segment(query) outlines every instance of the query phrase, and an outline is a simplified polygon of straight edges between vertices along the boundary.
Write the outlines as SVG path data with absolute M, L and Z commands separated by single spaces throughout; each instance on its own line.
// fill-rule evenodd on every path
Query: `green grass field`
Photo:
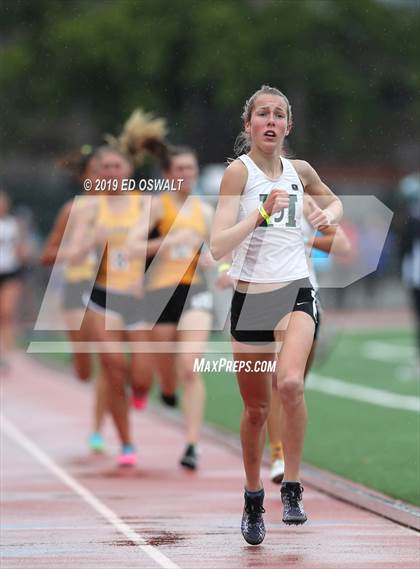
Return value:
M 387 408 L 381 405 L 320 392 L 312 388 L 309 378 L 306 395 L 309 412 L 309 419 L 304 456 L 306 462 L 328 470 L 402 500 L 420 505 L 420 413 L 411 410 Z M 414 397 L 419 397 L 420 378 L 414 368 L 414 337 L 409 332 L 339 333 L 328 348 L 329 356 L 322 355 L 312 370 L 322 383 L 322 377 L 334 378 L 351 385 L 359 385 L 397 394 Z M 208 400 L 206 420 L 230 431 L 237 432 L 242 405 L 234 376 L 230 374 L 207 374 L 205 378 L 208 391 Z
M 309 420 L 304 455 L 306 462 L 338 474 L 394 497 L 420 506 L 420 414 L 414 410 L 386 407 L 374 400 L 377 390 L 396 396 L 401 395 L 413 402 L 415 397 L 419 397 L 420 377 L 414 367 L 414 335 L 407 331 L 337 332 L 325 342 L 321 337 L 319 355 L 312 371 L 317 376 L 308 380 L 306 395 L 309 412 Z M 207 398 L 206 421 L 234 433 L 238 432 L 242 404 L 234 375 L 227 373 L 209 374 L 205 375 L 208 394 Z M 376 390 L 373 397 L 368 396 L 367 401 L 351 398 L 345 393 L 339 396 L 319 390 L 318 386 L 332 379 L 339 382 L 340 388 L 368 387 Z M 57 355 L 53 358 L 69 363 L 69 355 Z

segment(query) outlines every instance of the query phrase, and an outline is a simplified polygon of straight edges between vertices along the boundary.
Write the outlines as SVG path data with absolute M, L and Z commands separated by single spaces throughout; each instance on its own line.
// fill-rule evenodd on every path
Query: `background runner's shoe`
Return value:
M 89 446 L 92 451 L 96 453 L 103 453 L 105 450 L 105 442 L 103 437 L 101 433 L 97 432 L 95 432 L 90 435 L 89 440 Z
M 137 393 L 133 390 L 132 399 L 132 406 L 137 410 L 142 410 L 146 408 L 148 401 L 148 396 L 147 394 L 143 394 Z
M 160 398 L 163 404 L 164 404 L 169 407 L 176 407 L 178 403 L 177 393 L 166 395 L 165 394 L 161 392 L 160 394 Z
M 283 460 L 279 458 L 272 462 L 270 473 L 270 480 L 276 484 L 280 484 L 282 482 L 284 475 L 284 460 Z
M 281 489 L 281 498 L 284 506 L 283 517 L 283 523 L 290 525 L 301 525 L 307 521 L 307 517 L 304 511 L 302 500 L 303 486 L 298 482 L 283 482 Z
M 118 458 L 118 466 L 133 466 L 137 465 L 138 460 L 136 452 L 132 445 L 123 445 L 121 453 Z
M 246 542 L 252 545 L 259 545 L 265 539 L 265 526 L 262 514 L 266 512 L 263 506 L 264 496 L 264 491 L 263 489 L 258 492 L 249 492 L 245 489 L 244 497 L 245 501 L 241 525 L 241 532 Z
M 180 460 L 180 465 L 184 467 L 189 469 L 194 470 L 198 467 L 198 453 L 195 446 L 190 443 L 186 448 L 184 453 Z

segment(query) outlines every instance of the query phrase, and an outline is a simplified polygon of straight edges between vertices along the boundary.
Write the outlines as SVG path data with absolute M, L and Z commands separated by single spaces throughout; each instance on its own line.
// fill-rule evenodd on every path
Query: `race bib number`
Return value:
M 110 253 L 110 259 L 111 269 L 118 271 L 127 271 L 129 267 L 129 261 L 126 254 L 122 251 L 117 249 L 113 249 Z
M 297 228 L 297 212 L 298 196 L 294 193 L 289 193 L 289 207 L 282 210 L 271 216 L 271 220 L 269 224 L 265 220 L 261 223 L 260 227 L 271 227 L 279 225 L 289 228 Z M 268 194 L 259 194 L 259 200 L 263 205 L 268 196 Z M 295 192 L 297 192 L 299 188 L 296 184 L 292 184 L 291 189 Z
M 171 259 L 175 260 L 186 259 L 191 258 L 193 254 L 193 250 L 191 246 L 189 245 L 182 244 L 171 247 L 170 252 Z
M 213 305 L 212 293 L 206 291 L 193 295 L 190 302 L 192 309 L 201 310 L 211 310 Z

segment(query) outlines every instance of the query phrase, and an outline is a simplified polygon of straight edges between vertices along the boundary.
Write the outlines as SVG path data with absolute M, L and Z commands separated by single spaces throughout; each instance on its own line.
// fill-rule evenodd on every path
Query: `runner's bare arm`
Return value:
M 232 260 L 232 253 L 230 252 L 224 256 L 217 261 L 218 269 L 218 276 L 215 282 L 215 286 L 221 289 L 228 288 L 232 286 L 233 281 L 227 273 L 230 268 Z M 215 212 L 214 208 L 209 204 L 203 202 L 203 211 L 206 221 L 208 229 L 208 239 L 210 239 L 210 233 Z M 211 254 L 211 251 L 208 251 L 208 254 L 212 260 L 211 266 L 216 263 L 216 262 Z
M 28 228 L 27 224 L 22 220 L 18 218 L 18 234 L 17 251 L 17 255 L 21 263 L 25 264 L 35 257 L 34 256 L 35 251 L 29 235 Z
M 251 233 L 261 219 L 258 210 L 237 224 L 239 208 L 240 198 L 247 181 L 247 169 L 241 161 L 237 160 L 228 166 L 224 174 L 221 184 L 219 198 L 213 221 L 210 239 L 210 249 L 213 256 L 216 260 L 219 260 L 230 252 L 245 239 L 248 234 Z
M 147 249 L 147 255 L 152 255 L 156 253 L 162 240 L 160 237 L 155 239 L 148 240 L 148 235 L 157 225 L 162 218 L 163 214 L 163 205 L 160 197 L 145 196 L 143 200 L 151 200 L 147 202 L 145 201 L 139 221 L 129 234 L 126 243 L 126 250 L 129 257 L 132 258 L 144 255 Z
M 291 160 L 303 184 L 305 192 L 314 198 L 313 203 L 313 211 L 307 217 L 308 221 L 315 227 L 326 225 L 337 224 L 340 220 L 343 214 L 343 210 L 341 201 L 321 179 L 315 170 L 308 162 L 301 160 Z
M 310 249 L 314 248 L 322 251 L 336 255 L 345 255 L 349 254 L 351 250 L 351 246 L 350 242 L 342 228 L 338 225 L 325 225 L 317 227 L 321 235 L 315 234 L 308 240 L 307 245 Z M 313 198 L 308 194 L 304 194 L 304 214 L 306 219 L 316 206 Z
M 315 235 L 311 240 L 310 246 L 316 249 L 336 255 L 348 255 L 351 251 L 351 244 L 345 233 L 340 226 L 322 226 L 318 229 L 323 235 Z
M 206 234 L 207 239 L 210 239 L 210 235 L 213 221 L 215 212 L 213 206 L 208 203 L 204 201 L 202 201 L 202 209 L 205 222 L 206 223 L 207 235 Z
M 48 236 L 42 252 L 40 256 L 40 263 L 43 265 L 49 265 L 54 263 L 57 259 L 57 257 L 64 234 L 69 218 L 73 202 L 69 201 L 62 207 L 57 216 L 52 229 Z
M 96 246 L 95 239 L 95 221 L 99 204 L 99 200 L 94 197 L 88 201 L 86 200 L 84 207 L 78 208 L 75 212 L 71 214 L 72 220 L 72 226 L 69 243 L 63 252 L 63 259 L 72 264 L 76 264 L 83 261 L 86 257 Z

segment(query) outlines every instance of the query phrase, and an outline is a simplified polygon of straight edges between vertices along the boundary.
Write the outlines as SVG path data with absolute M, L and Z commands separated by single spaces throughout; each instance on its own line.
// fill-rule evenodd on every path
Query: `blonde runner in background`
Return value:
M 102 191 L 93 196 L 80 218 L 80 225 L 71 246 L 69 257 L 75 263 L 95 250 L 100 260 L 99 269 L 88 304 L 94 337 L 99 346 L 99 356 L 106 379 L 108 394 L 108 403 L 121 443 L 121 451 L 117 461 L 120 466 L 134 466 L 137 462 L 137 454 L 130 431 L 126 388 L 141 372 L 143 355 L 134 349 L 128 361 L 125 352 L 125 340 L 135 344 L 147 340 L 147 334 L 144 330 L 144 302 L 143 298 L 144 258 L 130 259 L 127 253 L 127 243 L 133 228 L 139 228 L 146 238 L 152 201 L 150 196 L 135 192 L 124 192 L 123 181 L 132 177 L 135 164 L 141 163 L 145 153 L 150 147 L 150 153 L 160 157 L 165 148 L 163 140 L 165 132 L 164 122 L 160 119 L 154 119 L 137 110 L 127 122 L 120 137 L 110 141 L 110 145 L 98 149 L 96 155 L 100 164 L 101 179 L 105 188 L 113 188 L 109 191 Z

